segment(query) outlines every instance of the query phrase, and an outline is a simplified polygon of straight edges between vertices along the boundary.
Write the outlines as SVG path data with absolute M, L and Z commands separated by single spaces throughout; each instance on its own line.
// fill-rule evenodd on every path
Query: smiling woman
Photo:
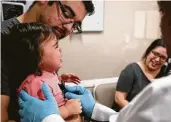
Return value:
M 144 54 L 141 60 L 141 61 L 134 63 L 130 64 L 121 72 L 116 89 L 114 104 L 113 108 L 117 111 L 121 111 L 119 110 L 124 107 L 141 91 L 150 83 L 156 78 L 160 71 L 162 66 L 163 66 L 167 59 L 168 58 L 166 48 L 164 43 L 163 40 L 159 39 L 156 39 L 147 49 Z

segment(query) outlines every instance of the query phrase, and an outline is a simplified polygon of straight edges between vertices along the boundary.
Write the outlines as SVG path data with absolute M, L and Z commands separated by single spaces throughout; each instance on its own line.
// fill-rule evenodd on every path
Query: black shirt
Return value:
M 8 40 L 7 39 L 10 33 L 13 26 L 20 23 L 16 18 L 11 18 L 11 19 L 4 21 L 1 23 L 1 37 L 2 43 L 1 41 L 2 46 L 2 50 L 0 51 L 2 51 L 1 64 L 2 67 L 1 68 L 2 73 L 1 76 L 2 80 L 1 78 L 1 95 L 5 95 L 10 96 L 10 92 L 9 83 L 8 78 L 9 80 L 9 73 L 8 69 L 5 65 L 4 59 L 6 50 L 8 45 L 5 45 L 8 43 L 4 42 Z
M 118 80 L 117 87 L 116 85 L 116 90 L 119 91 L 128 93 L 127 98 L 126 96 L 126 100 L 128 100 L 130 102 L 139 92 L 143 90 L 143 88 L 147 86 L 150 82 L 147 77 L 146 77 L 141 69 L 137 63 L 133 63 L 131 64 L 130 64 L 122 71 Z M 115 102 L 113 108 L 117 111 L 119 111 L 121 109 Z
M 18 18 L 13 18 L 2 22 L 1 25 L 1 37 L 2 43 L 1 41 L 2 46 L 1 49 L 2 53 L 1 58 L 1 79 L 1 95 L 5 95 L 10 97 L 10 102 L 8 108 L 9 119 L 12 120 L 16 120 L 18 122 L 19 120 L 18 109 L 17 94 L 16 89 L 18 88 L 18 84 L 15 82 L 15 78 L 13 76 L 12 78 L 12 73 L 10 72 L 10 68 L 13 68 L 7 65 L 7 60 L 5 60 L 6 55 L 7 55 L 6 51 L 9 49 L 8 46 L 9 43 L 8 40 L 9 35 L 13 26 L 21 23 L 16 19 Z

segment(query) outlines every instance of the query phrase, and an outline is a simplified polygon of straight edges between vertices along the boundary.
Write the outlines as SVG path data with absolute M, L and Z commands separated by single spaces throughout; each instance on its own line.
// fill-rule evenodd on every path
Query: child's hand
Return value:
M 59 79 L 61 82 L 65 82 L 70 83 L 68 82 L 73 83 L 77 84 L 81 82 L 79 81 L 81 81 L 79 77 L 73 74 L 69 73 L 67 74 L 61 74 L 63 75 L 59 76 Z
M 66 107 L 68 111 L 68 115 L 71 116 L 72 115 L 81 114 L 82 112 L 82 107 L 79 99 L 71 99 L 67 101 L 65 105 L 65 107 Z

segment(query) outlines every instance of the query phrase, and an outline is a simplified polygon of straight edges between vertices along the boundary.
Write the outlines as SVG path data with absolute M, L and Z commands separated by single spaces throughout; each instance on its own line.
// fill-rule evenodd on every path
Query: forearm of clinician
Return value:
M 109 121 L 110 116 L 112 115 L 116 115 L 117 118 L 118 114 L 118 113 L 114 111 L 114 110 L 103 105 L 98 103 L 96 103 L 93 110 L 92 115 L 92 117 L 91 118 L 98 121 Z
M 43 119 L 41 122 L 65 122 L 60 115 L 55 114 L 51 114 L 53 115 L 50 115 Z
M 126 92 L 116 91 L 115 96 L 115 102 L 122 108 L 126 106 L 126 104 L 127 106 L 129 102 L 126 100 L 127 94 Z

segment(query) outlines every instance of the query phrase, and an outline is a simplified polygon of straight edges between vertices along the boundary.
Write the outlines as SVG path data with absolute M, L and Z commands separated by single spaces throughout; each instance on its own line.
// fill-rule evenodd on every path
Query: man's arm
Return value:
M 8 120 L 8 107 L 10 99 L 10 97 L 6 95 L 1 95 L 1 122 L 16 122 L 13 120 Z
M 5 64 L 3 59 L 2 61 L 1 59 L 1 78 L 2 76 L 1 83 L 1 122 L 16 122 L 13 120 L 8 120 L 8 108 L 10 100 L 10 91 L 8 78 L 9 74 L 8 69 Z
M 5 95 L 1 95 L 1 122 L 6 122 L 8 119 L 8 107 L 10 99 L 10 97 Z
M 2 77 L 1 84 L 1 122 L 16 122 L 13 120 L 8 120 L 8 108 L 10 100 L 10 96 L 9 95 L 10 93 L 8 81 L 8 77 L 7 73 L 8 75 L 7 68 L 5 66 L 3 59 L 1 64 L 2 66 L 1 71 L 2 69 L 1 73 L 2 71 L 1 76 Z

